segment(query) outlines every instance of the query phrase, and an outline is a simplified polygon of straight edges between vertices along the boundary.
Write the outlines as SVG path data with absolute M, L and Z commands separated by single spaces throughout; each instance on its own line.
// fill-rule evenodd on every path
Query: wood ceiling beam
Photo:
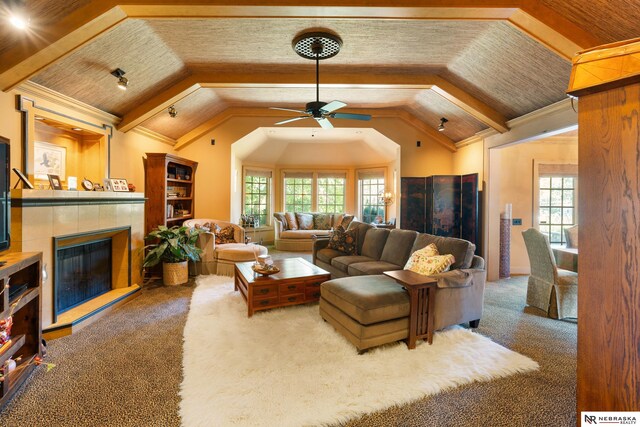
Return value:
M 386 0 L 343 0 L 338 7 L 334 0 L 318 0 L 311 5 L 301 1 L 297 4 L 290 0 L 233 0 L 94 0 L 51 26 L 38 29 L 37 39 L 26 47 L 19 45 L 0 55 L 0 90 L 8 91 L 127 18 L 230 18 L 253 17 L 312 18 L 391 19 L 490 20 L 507 21 L 569 61 L 575 52 L 603 43 L 586 31 L 535 0 L 431 0 L 427 6 L 422 0 L 400 0 L 389 6 Z
M 199 79 L 194 76 L 189 76 L 166 90 L 152 97 L 136 107 L 124 116 L 117 126 L 117 129 L 123 132 L 126 132 L 139 125 L 156 114 L 181 100 L 201 88 L 199 83 Z
M 232 107 L 223 111 L 191 131 L 176 140 L 178 141 L 173 148 L 179 150 L 185 147 L 221 125 L 228 120 L 234 117 L 271 117 L 278 118 L 285 117 L 281 111 L 264 108 L 252 108 Z M 400 119 L 413 127 L 429 136 L 433 140 L 452 152 L 456 152 L 457 148 L 451 139 L 427 125 L 412 114 L 402 109 L 388 108 L 380 109 L 349 109 L 350 112 L 365 114 L 369 114 L 374 118 L 395 118 Z M 373 127 L 365 125 L 361 127 Z
M 126 114 L 118 125 L 117 129 L 126 132 L 200 88 L 310 88 L 316 86 L 312 77 L 301 73 L 291 74 L 240 73 L 216 73 L 214 74 L 194 74 L 167 90 L 153 97 Z M 481 122 L 501 133 L 508 132 L 507 119 L 495 110 L 445 79 L 436 75 L 393 75 L 349 74 L 323 74 L 321 88 L 358 88 L 382 90 L 406 89 L 433 90 Z

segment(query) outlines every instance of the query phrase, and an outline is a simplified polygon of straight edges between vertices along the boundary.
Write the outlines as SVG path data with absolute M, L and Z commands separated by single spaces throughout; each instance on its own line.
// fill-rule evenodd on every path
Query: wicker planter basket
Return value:
M 188 261 L 182 261 L 184 262 L 172 263 L 163 262 L 163 281 L 164 285 L 178 285 L 186 283 L 188 280 Z

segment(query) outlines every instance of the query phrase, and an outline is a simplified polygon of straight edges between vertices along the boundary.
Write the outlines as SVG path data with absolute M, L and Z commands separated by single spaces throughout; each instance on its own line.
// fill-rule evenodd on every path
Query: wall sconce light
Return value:
M 129 83 L 128 79 L 124 77 L 125 71 L 119 68 L 118 68 L 111 72 L 111 76 L 112 75 L 118 78 L 118 80 L 117 84 L 119 89 L 123 90 L 127 90 L 128 84 Z
M 175 118 L 176 117 L 178 113 L 174 105 L 171 105 L 168 109 L 168 113 L 171 118 Z
M 446 123 L 449 121 L 445 118 L 443 116 L 440 120 L 440 124 L 437 129 L 441 132 L 445 130 L 445 123 Z
M 386 192 L 381 192 L 378 197 L 381 202 L 386 206 L 393 204 L 394 200 L 394 195 L 393 193 L 389 191 L 384 191 Z

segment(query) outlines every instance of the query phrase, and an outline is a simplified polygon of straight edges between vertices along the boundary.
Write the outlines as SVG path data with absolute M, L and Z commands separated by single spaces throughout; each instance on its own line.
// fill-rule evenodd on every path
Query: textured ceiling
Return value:
M 491 123 L 462 109 L 430 89 L 393 87 L 393 82 L 407 75 L 416 83 L 424 75 L 437 75 L 449 81 L 497 115 L 509 120 L 564 99 L 570 72 L 570 63 L 521 30 L 506 22 L 477 19 L 464 20 L 410 19 L 263 17 L 218 17 L 212 18 L 164 18 L 126 19 L 43 68 L 30 80 L 53 90 L 124 118 L 145 104 L 149 100 L 193 74 L 205 74 L 213 84 L 220 73 L 250 73 L 261 76 L 302 75 L 312 82 L 314 74 L 313 62 L 301 58 L 292 51 L 291 39 L 309 29 L 323 29 L 339 34 L 345 44 L 338 55 L 321 63 L 320 78 L 340 79 L 344 75 L 379 78 L 390 83 L 392 87 L 374 89 L 321 87 L 320 99 L 327 102 L 336 99 L 349 103 L 344 111 L 362 108 L 401 108 L 435 129 L 441 116 L 449 119 L 445 135 L 454 141 L 460 141 L 488 127 Z M 239 87 L 216 87 L 197 90 L 174 103 L 180 114 L 174 119 L 169 118 L 164 107 L 145 117 L 141 125 L 175 140 L 229 107 L 257 107 L 278 106 L 298 109 L 316 98 L 312 87 L 267 87 L 250 82 Z M 543 0 L 539 2 L 604 43 L 638 37 L 637 24 L 640 20 L 640 0 L 584 1 Z M 0 25 L 0 59 L 28 44 L 46 44 L 56 24 L 79 14 L 72 14 L 79 9 L 87 16 L 106 6 L 103 2 L 87 0 L 27 0 L 32 22 L 31 35 L 24 39 Z M 127 92 L 117 91 L 115 78 L 108 73 L 118 67 L 126 71 L 130 84 Z M 365 6 L 379 4 L 373 0 Z

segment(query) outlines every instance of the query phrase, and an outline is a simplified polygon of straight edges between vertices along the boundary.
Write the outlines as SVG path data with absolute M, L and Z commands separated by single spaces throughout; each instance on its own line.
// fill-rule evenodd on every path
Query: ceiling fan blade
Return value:
M 298 110 L 286 108 L 274 107 L 269 107 L 269 109 L 270 109 L 295 112 L 304 114 L 307 113 L 306 111 L 302 110 Z
M 364 114 L 342 113 L 334 113 L 329 115 L 330 117 L 335 118 L 343 119 L 364 120 L 370 120 L 372 115 Z
M 291 122 L 297 121 L 303 119 L 311 118 L 311 116 L 299 116 L 301 117 L 297 117 L 290 119 L 289 119 L 275 123 L 275 125 L 279 125 Z
M 325 118 L 316 118 L 316 120 L 320 125 L 322 128 L 329 129 L 333 128 L 333 126 L 329 120 Z
M 335 100 L 331 102 L 322 107 L 320 110 L 322 113 L 327 114 L 344 107 L 348 104 Z

